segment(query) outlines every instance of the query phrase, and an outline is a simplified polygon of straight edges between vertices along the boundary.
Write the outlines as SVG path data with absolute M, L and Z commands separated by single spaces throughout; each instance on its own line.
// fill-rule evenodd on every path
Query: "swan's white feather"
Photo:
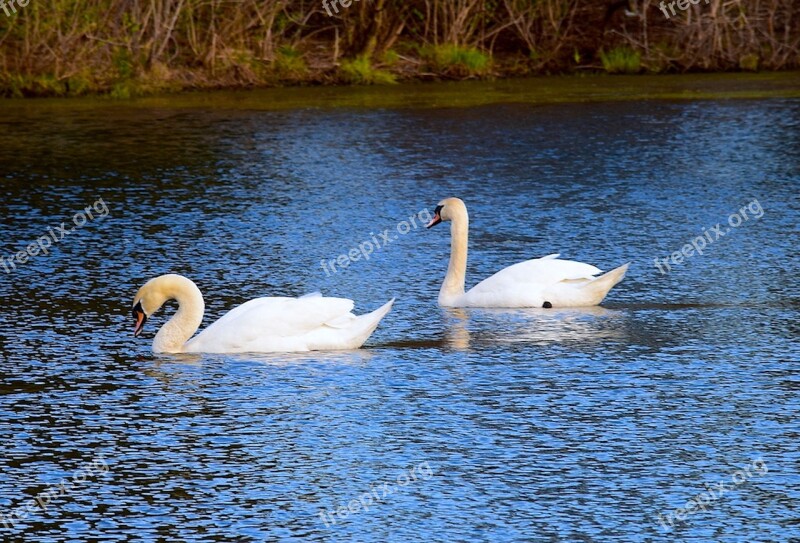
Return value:
M 541 258 L 518 263 L 501 270 L 477 284 L 470 290 L 465 292 L 465 285 L 468 245 L 469 217 L 466 206 L 459 198 L 446 198 L 437 204 L 437 217 L 440 221 L 451 221 L 451 252 L 447 273 L 439 293 L 438 304 L 449 307 L 565 307 L 588 306 L 599 304 L 611 288 L 623 278 L 628 267 L 626 264 L 598 277 L 602 272 L 597 267 L 584 263 L 559 259 L 560 254 L 551 254 Z
M 319 350 L 356 349 L 362 345 L 393 306 L 394 298 L 371 313 L 359 316 L 352 314 L 354 301 L 342 298 L 327 298 L 316 292 L 300 298 L 266 297 L 251 300 L 231 310 L 192 339 L 189 339 L 202 323 L 205 306 L 201 292 L 190 279 L 176 274 L 167 274 L 152 279 L 139 289 L 134 299 L 133 310 L 136 321 L 135 333 L 139 335 L 148 317 L 159 310 L 167 300 L 176 299 L 180 308 L 159 330 L 153 341 L 153 351 L 160 353 L 197 352 L 220 353 L 247 352 L 285 352 Z
M 557 304 L 563 297 L 555 295 L 566 288 L 578 288 L 592 280 L 602 271 L 594 266 L 580 262 L 556 259 L 558 255 L 548 255 L 547 257 L 520 262 L 503 269 L 482 281 L 465 293 L 458 305 L 475 306 L 532 307 L 541 307 L 546 300 Z M 565 285 L 554 289 L 555 284 L 572 281 L 570 287 Z M 552 291 L 554 300 L 547 300 L 547 294 Z
M 326 349 L 357 348 L 362 344 L 388 310 L 390 306 L 380 315 L 370 314 L 371 318 L 364 320 L 368 315 L 358 317 L 352 313 L 354 302 L 348 299 L 317 296 L 307 296 L 300 298 L 268 297 L 251 300 L 233 309 L 185 344 L 184 351 L 189 352 L 263 352 L 300 351 Z M 363 339 L 365 329 L 370 330 Z

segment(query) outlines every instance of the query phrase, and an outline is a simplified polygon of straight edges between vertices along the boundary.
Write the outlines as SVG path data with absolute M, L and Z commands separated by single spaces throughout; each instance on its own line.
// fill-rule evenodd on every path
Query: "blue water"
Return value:
M 0 536 L 4 542 L 153 541 L 766 542 L 800 542 L 799 316 L 800 101 L 740 100 L 384 109 L 312 108 L 274 112 L 213 107 L 181 109 L 129 107 L 4 109 L 0 122 L 1 251 L 6 260 L 88 207 L 94 218 L 6 274 L 0 266 L 0 515 Z M 361 351 L 262 355 L 156 356 L 149 351 L 153 335 L 175 309 L 171 304 L 148 321 L 144 336 L 134 340 L 130 304 L 139 285 L 168 271 L 187 275 L 199 285 L 208 303 L 204 327 L 233 306 L 257 296 L 322 293 L 353 298 L 361 314 L 396 296 L 396 305 Z M 554 253 L 608 270 L 630 260 L 632 269 L 599 308 L 564 310 L 444 310 L 435 304 L 450 249 L 446 226 L 425 230 L 409 220 L 449 195 L 466 200 L 471 220 L 468 286 L 513 262 Z M 388 229 L 392 242 L 335 273 L 326 273 L 322 265 Z M 726 234 L 662 274 L 655 265 L 719 223 Z M 704 507 L 686 514 L 676 510 L 705 491 Z M 734 229 L 728 219 L 744 207 L 749 217 Z M 19 514 L 37 496 L 48 505 Z M 721 483 L 728 487 L 721 496 L 706 491 Z

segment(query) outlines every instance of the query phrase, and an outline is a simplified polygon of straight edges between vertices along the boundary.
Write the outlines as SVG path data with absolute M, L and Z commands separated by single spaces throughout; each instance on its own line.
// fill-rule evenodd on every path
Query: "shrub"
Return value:
M 420 49 L 420 55 L 427 60 L 433 70 L 448 75 L 463 77 L 484 75 L 488 73 L 490 66 L 490 57 L 475 48 L 468 48 L 450 44 L 435 46 L 427 46 Z
M 273 69 L 276 75 L 280 79 L 298 79 L 306 75 L 308 69 L 307 65 L 300 52 L 291 47 L 285 46 L 279 48 L 273 64 Z
M 759 63 L 759 59 L 758 55 L 752 54 L 748 54 L 741 57 L 739 61 L 739 68 L 743 71 L 758 71 Z
M 398 53 L 393 50 L 388 50 L 382 55 L 381 60 L 382 64 L 389 66 L 393 66 L 399 61 L 399 57 Z
M 618 47 L 611 50 L 607 53 L 601 50 L 600 57 L 604 69 L 611 74 L 632 74 L 639 73 L 641 69 L 641 56 L 639 52 L 626 47 Z
M 360 56 L 354 59 L 346 59 L 341 62 L 339 69 L 340 78 L 346 83 L 353 84 L 392 84 L 396 83 L 396 79 L 391 73 L 373 68 L 369 58 L 364 56 Z

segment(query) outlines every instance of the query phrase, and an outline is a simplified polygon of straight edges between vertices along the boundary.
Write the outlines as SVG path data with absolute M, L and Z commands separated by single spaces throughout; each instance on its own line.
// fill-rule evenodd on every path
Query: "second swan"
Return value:
M 508 308 L 529 307 L 576 307 L 597 305 L 603 300 L 612 287 L 623 279 L 628 268 L 629 262 L 598 277 L 602 271 L 593 265 L 572 261 L 558 259 L 558 253 L 514 264 L 485 279 L 465 293 L 465 280 L 467 257 L 469 217 L 464 202 L 458 198 L 448 198 L 438 202 L 433 218 L 426 228 L 430 228 L 443 221 L 451 221 L 451 253 L 446 276 L 438 297 L 438 304 L 447 307 L 504 307 Z

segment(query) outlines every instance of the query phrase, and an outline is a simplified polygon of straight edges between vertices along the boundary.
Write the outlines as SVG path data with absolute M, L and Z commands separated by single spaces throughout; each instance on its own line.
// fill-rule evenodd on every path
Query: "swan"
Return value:
M 190 279 L 176 274 L 168 274 L 151 279 L 140 288 L 133 301 L 133 314 L 135 321 L 134 336 L 139 337 L 148 318 L 158 311 L 165 302 L 172 299 L 177 300 L 179 307 L 174 316 L 160 328 L 153 341 L 152 350 L 156 353 L 232 353 L 255 352 L 293 352 L 317 350 L 356 349 L 362 345 L 393 306 L 394 298 L 372 313 L 358 316 L 351 313 L 355 303 L 350 299 L 325 297 L 317 293 L 298 298 L 282 297 L 264 297 L 251 300 L 231 310 L 192 339 L 202 320 L 205 306 L 201 291 Z
M 597 305 L 603 300 L 611 288 L 624 278 L 629 262 L 599 277 L 594 277 L 602 271 L 590 264 L 558 259 L 559 253 L 514 264 L 481 281 L 470 290 L 465 293 L 465 278 L 467 258 L 469 220 L 466 206 L 460 198 L 447 198 L 438 203 L 433 217 L 425 228 L 430 228 L 444 221 L 451 221 L 451 253 L 447 272 L 438 297 L 439 305 L 447 307 L 502 307 L 506 308 L 525 307 L 577 307 Z

